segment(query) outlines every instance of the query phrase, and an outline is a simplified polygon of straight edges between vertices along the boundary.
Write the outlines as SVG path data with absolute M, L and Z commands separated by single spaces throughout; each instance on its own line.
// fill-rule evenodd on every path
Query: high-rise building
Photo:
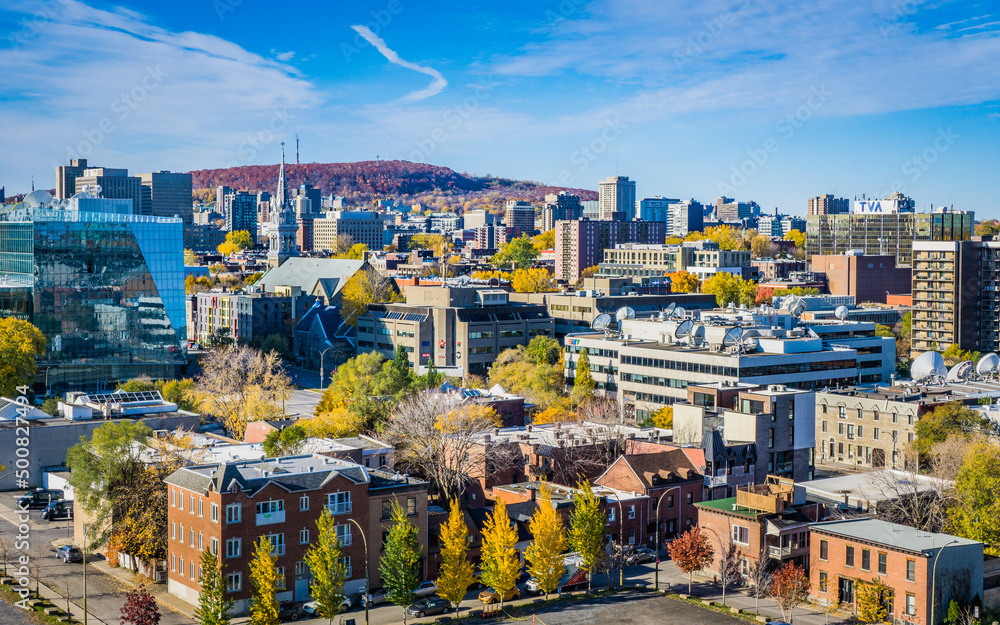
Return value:
M 477 229 L 495 223 L 495 216 L 487 210 L 481 209 L 479 210 L 466 211 L 463 216 L 464 218 L 464 227 L 467 229 Z
M 535 226 L 535 213 L 534 208 L 530 202 L 519 200 L 507 200 L 505 207 L 504 225 L 509 228 L 520 228 L 521 232 L 530 235 L 534 234 Z
M 291 196 L 295 204 L 295 211 L 297 216 L 301 216 L 306 213 L 317 213 L 321 212 L 322 206 L 322 195 L 321 190 L 313 187 L 309 182 L 305 182 L 297 189 L 292 189 Z M 299 200 L 299 198 L 308 199 L 308 209 L 305 203 Z
M 245 231 L 250 233 L 252 237 L 256 238 L 257 226 L 257 207 L 256 194 L 245 191 L 236 191 L 224 196 L 223 207 L 223 212 L 225 219 L 225 230 L 232 232 L 237 231 Z
M 636 218 L 646 221 L 653 221 L 669 223 L 670 219 L 670 206 L 681 201 L 678 199 L 673 199 L 657 196 L 652 198 L 645 198 L 637 202 L 636 207 Z
M 636 216 L 636 183 L 625 176 L 616 176 L 607 178 L 599 184 L 600 220 L 633 220 Z
M 313 234 L 313 249 L 317 251 L 337 249 L 338 238 L 344 236 L 349 236 L 354 244 L 364 244 L 371 250 L 378 250 L 382 249 L 384 222 L 378 213 L 364 211 L 330 211 L 322 218 L 312 220 Z
M 667 236 L 683 238 L 692 232 L 701 232 L 704 228 L 704 205 L 692 199 L 687 201 L 673 203 L 669 207 L 667 223 Z
M 791 230 L 796 230 L 805 234 L 806 228 L 806 220 L 800 217 L 792 216 L 784 216 L 781 220 L 782 237 L 786 237 Z
M 137 215 L 141 214 L 144 206 L 141 179 L 135 176 L 128 176 L 128 169 L 116 169 L 99 167 L 84 169 L 83 173 L 75 178 L 75 193 L 80 193 L 89 187 L 92 193 L 98 194 L 100 198 L 113 199 L 128 199 L 132 201 L 133 212 Z M 189 192 L 189 211 L 190 209 L 190 190 Z M 99 186 L 100 192 L 96 193 Z
M 574 221 L 556 221 L 555 232 L 555 274 L 557 279 L 573 282 L 579 280 L 582 270 L 599 265 L 603 257 L 603 251 L 622 243 L 662 243 L 665 239 L 666 225 L 660 222 L 628 221 L 593 221 L 583 219 Z
M 162 217 L 180 217 L 186 225 L 193 221 L 192 175 L 188 173 L 175 173 L 166 171 L 139 174 L 143 195 L 143 204 L 140 214 Z
M 60 200 L 67 199 L 77 192 L 75 182 L 76 178 L 83 175 L 84 170 L 88 169 L 88 164 L 87 159 L 71 159 L 69 166 L 60 165 L 56 167 L 56 176 L 55 199 Z
M 721 197 L 717 199 L 715 207 L 716 220 L 720 222 L 730 223 L 743 222 L 751 219 L 760 214 L 759 207 L 753 202 L 740 202 L 736 201 L 732 198 Z
M 558 194 L 547 194 L 545 198 L 545 204 L 542 209 L 542 231 L 546 232 L 554 228 L 557 221 L 582 219 L 583 209 L 579 196 L 562 191 Z
M 44 354 L 38 357 L 38 386 L 57 392 L 68 390 L 93 390 L 144 375 L 156 379 L 176 377 L 185 363 L 181 342 L 186 338 L 184 293 L 183 226 L 181 219 L 135 215 L 130 201 L 83 196 L 59 202 L 43 191 L 35 191 L 0 218 L 0 316 L 15 316 L 32 321 L 48 338 Z
M 837 198 L 831 194 L 827 194 L 808 199 L 807 211 L 807 215 L 829 215 L 848 214 L 850 211 L 850 201 L 846 198 Z

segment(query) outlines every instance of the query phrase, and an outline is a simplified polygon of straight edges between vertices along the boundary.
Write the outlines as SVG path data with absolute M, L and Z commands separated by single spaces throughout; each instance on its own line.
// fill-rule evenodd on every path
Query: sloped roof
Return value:
M 721 434 L 717 429 L 707 433 L 704 439 L 703 445 L 706 461 L 710 460 L 716 462 L 729 460 L 739 464 L 756 462 L 756 446 L 752 443 L 740 443 L 727 446 Z
M 348 279 L 368 264 L 361 260 L 291 257 L 280 265 L 267 271 L 257 283 L 264 291 L 273 292 L 279 286 L 299 286 L 306 294 L 321 294 L 328 299 L 339 293 Z
M 656 453 L 628 455 L 623 456 L 624 460 L 632 469 L 646 490 L 659 484 L 654 484 L 654 478 L 658 476 L 662 480 L 667 481 L 673 476 L 677 476 L 683 479 L 690 479 L 692 474 L 698 474 L 697 470 L 681 448 Z

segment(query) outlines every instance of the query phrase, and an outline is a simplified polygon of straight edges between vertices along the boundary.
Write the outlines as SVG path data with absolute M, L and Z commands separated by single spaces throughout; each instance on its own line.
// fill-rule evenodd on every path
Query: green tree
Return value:
M 442 526 L 440 534 L 442 562 L 437 583 L 438 595 L 455 605 L 457 612 L 466 593 L 475 580 L 473 567 L 468 558 L 469 535 L 464 517 L 456 499 L 451 500 L 448 521 Z
M 514 589 L 521 567 L 516 547 L 517 533 L 507 513 L 504 501 L 498 501 L 484 525 L 481 564 L 481 580 L 499 595 L 501 608 L 505 597 Z
M 537 258 L 539 253 L 537 248 L 533 244 L 531 240 L 525 233 L 519 237 L 514 239 L 506 244 L 497 254 L 492 257 L 491 262 L 498 267 L 511 268 L 527 268 L 531 266 Z
M 274 547 L 268 538 L 262 537 L 257 540 L 254 556 L 250 563 L 250 579 L 252 587 L 250 615 L 250 625 L 280 625 L 279 612 L 279 605 L 276 595 L 281 585 L 278 578 L 277 565 L 277 559 L 274 552 Z
M 183 378 L 185 379 L 164 381 L 160 389 L 162 395 L 165 400 L 177 404 L 179 409 L 189 411 L 196 411 L 198 408 L 197 403 L 193 398 L 193 393 L 195 389 L 195 381 L 189 378 Z
M 578 401 L 582 401 L 591 395 L 596 388 L 596 384 L 591 373 L 589 357 L 588 352 L 586 348 L 581 348 L 579 356 L 577 360 L 573 394 L 574 398 Z
M 890 338 L 896 338 L 896 336 L 890 327 L 882 324 L 876 324 L 876 336 Z
M 583 567 L 588 573 L 588 591 L 590 590 L 593 572 L 601 562 L 605 554 L 606 532 L 606 523 L 605 516 L 601 508 L 601 500 L 593 490 L 588 480 L 577 485 L 579 490 L 574 500 L 575 506 L 570 516 L 569 542 L 572 549 L 581 555 Z
M 25 394 L 18 392 L 18 387 L 30 385 L 34 380 L 37 371 L 36 358 L 44 355 L 47 341 L 41 331 L 29 322 L 11 317 L 0 319 L 0 397 L 13 398 Z
M 116 390 L 129 393 L 141 392 L 157 390 L 157 385 L 153 380 L 146 376 L 142 376 L 121 382 L 116 385 Z
M 50 415 L 54 416 L 58 410 L 58 406 L 59 400 L 55 397 L 50 397 L 45 399 L 43 403 L 40 407 L 40 410 Z
M 334 617 L 341 612 L 345 596 L 344 587 L 348 574 L 342 555 L 340 542 L 337 535 L 336 522 L 329 509 L 324 508 L 317 522 L 318 535 L 316 540 L 307 550 L 304 559 L 312 574 L 311 594 L 316 602 L 318 612 L 331 623 Z
M 914 444 L 918 452 L 925 457 L 929 456 L 934 446 L 945 441 L 951 436 L 956 434 L 967 436 L 981 431 L 987 421 L 979 413 L 959 402 L 951 402 L 939 406 L 920 417 L 916 424 L 915 431 L 917 437 Z
M 949 530 L 955 534 L 973 540 L 983 542 L 986 546 L 985 551 L 993 555 L 1000 555 L 1000 448 L 988 441 L 978 441 L 968 450 L 956 477 L 954 489 L 955 503 L 948 511 Z
M 195 611 L 195 619 L 199 625 L 229 625 L 231 621 L 229 613 L 234 605 L 234 601 L 226 599 L 225 577 L 218 553 L 213 553 L 212 549 L 203 549 L 200 558 L 200 576 L 199 581 L 201 588 L 199 595 L 198 606 Z
M 393 522 L 386 537 L 380 565 L 380 571 L 383 583 L 388 590 L 388 600 L 402 608 L 404 624 L 406 623 L 406 608 L 414 601 L 414 592 L 419 584 L 419 564 L 421 549 L 418 540 L 418 530 L 408 519 L 402 507 L 393 502 L 391 516 Z
M 263 450 L 268 457 L 278 457 L 298 454 L 309 435 L 303 426 L 297 424 L 293 424 L 278 430 L 273 430 L 269 432 L 262 444 Z
M 567 548 L 568 540 L 562 518 L 556 510 L 551 499 L 551 488 L 543 482 L 537 508 L 529 524 L 529 528 L 533 538 L 532 544 L 525 550 L 525 555 L 530 563 L 529 570 L 547 596 L 557 590 L 559 581 L 565 571 L 564 554 Z
M 563 352 L 562 346 L 558 340 L 547 336 L 540 335 L 531 339 L 526 348 L 529 355 L 539 364 L 552 365 L 561 364 Z

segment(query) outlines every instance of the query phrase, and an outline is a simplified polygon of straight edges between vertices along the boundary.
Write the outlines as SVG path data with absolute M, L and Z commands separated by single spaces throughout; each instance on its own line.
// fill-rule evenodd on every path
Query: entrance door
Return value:
M 839 599 L 841 603 L 852 604 L 854 603 L 854 580 L 842 577 L 839 577 Z
M 872 466 L 876 468 L 880 468 L 885 466 L 885 450 L 878 448 L 872 449 Z
M 295 579 L 294 601 L 300 602 L 309 600 L 310 593 L 309 582 L 309 578 L 304 579 Z

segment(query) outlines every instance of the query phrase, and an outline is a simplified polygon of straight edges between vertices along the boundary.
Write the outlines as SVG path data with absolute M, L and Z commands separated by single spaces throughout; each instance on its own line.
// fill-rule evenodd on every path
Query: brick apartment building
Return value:
M 198 562 L 203 548 L 218 552 L 226 582 L 226 598 L 235 601 L 234 613 L 246 613 L 251 592 L 249 569 L 257 539 L 269 536 L 277 554 L 281 589 L 276 596 L 280 600 L 306 601 L 309 597 L 310 572 L 303 558 L 317 531 L 316 522 L 324 505 L 335 515 L 349 573 L 345 589 L 349 595 L 363 591 L 365 583 L 364 543 L 350 519 L 361 525 L 368 542 L 370 589 L 380 588 L 379 564 L 382 540 L 389 527 L 391 503 L 398 502 L 418 529 L 424 560 L 428 543 L 427 522 L 427 482 L 364 467 L 352 462 L 315 454 L 262 460 L 187 467 L 177 470 L 165 480 L 169 490 L 168 591 L 191 603 L 196 603 L 200 592 Z
M 966 606 L 976 597 L 983 598 L 983 543 L 943 534 L 935 534 L 874 519 L 851 519 L 814 524 L 810 527 L 811 545 L 810 596 L 820 601 L 837 601 L 856 611 L 856 584 L 878 578 L 892 590 L 892 597 L 887 606 L 891 622 L 907 625 L 937 625 L 943 622 L 952 598 Z M 931 620 L 932 592 L 936 599 Z
M 865 255 L 849 252 L 842 255 L 814 255 L 811 259 L 812 272 L 825 275 L 828 291 L 831 295 L 845 295 L 854 296 L 859 303 L 869 302 L 886 303 L 887 294 L 900 294 L 909 293 L 911 289 L 911 267 L 897 267 L 895 255 Z

